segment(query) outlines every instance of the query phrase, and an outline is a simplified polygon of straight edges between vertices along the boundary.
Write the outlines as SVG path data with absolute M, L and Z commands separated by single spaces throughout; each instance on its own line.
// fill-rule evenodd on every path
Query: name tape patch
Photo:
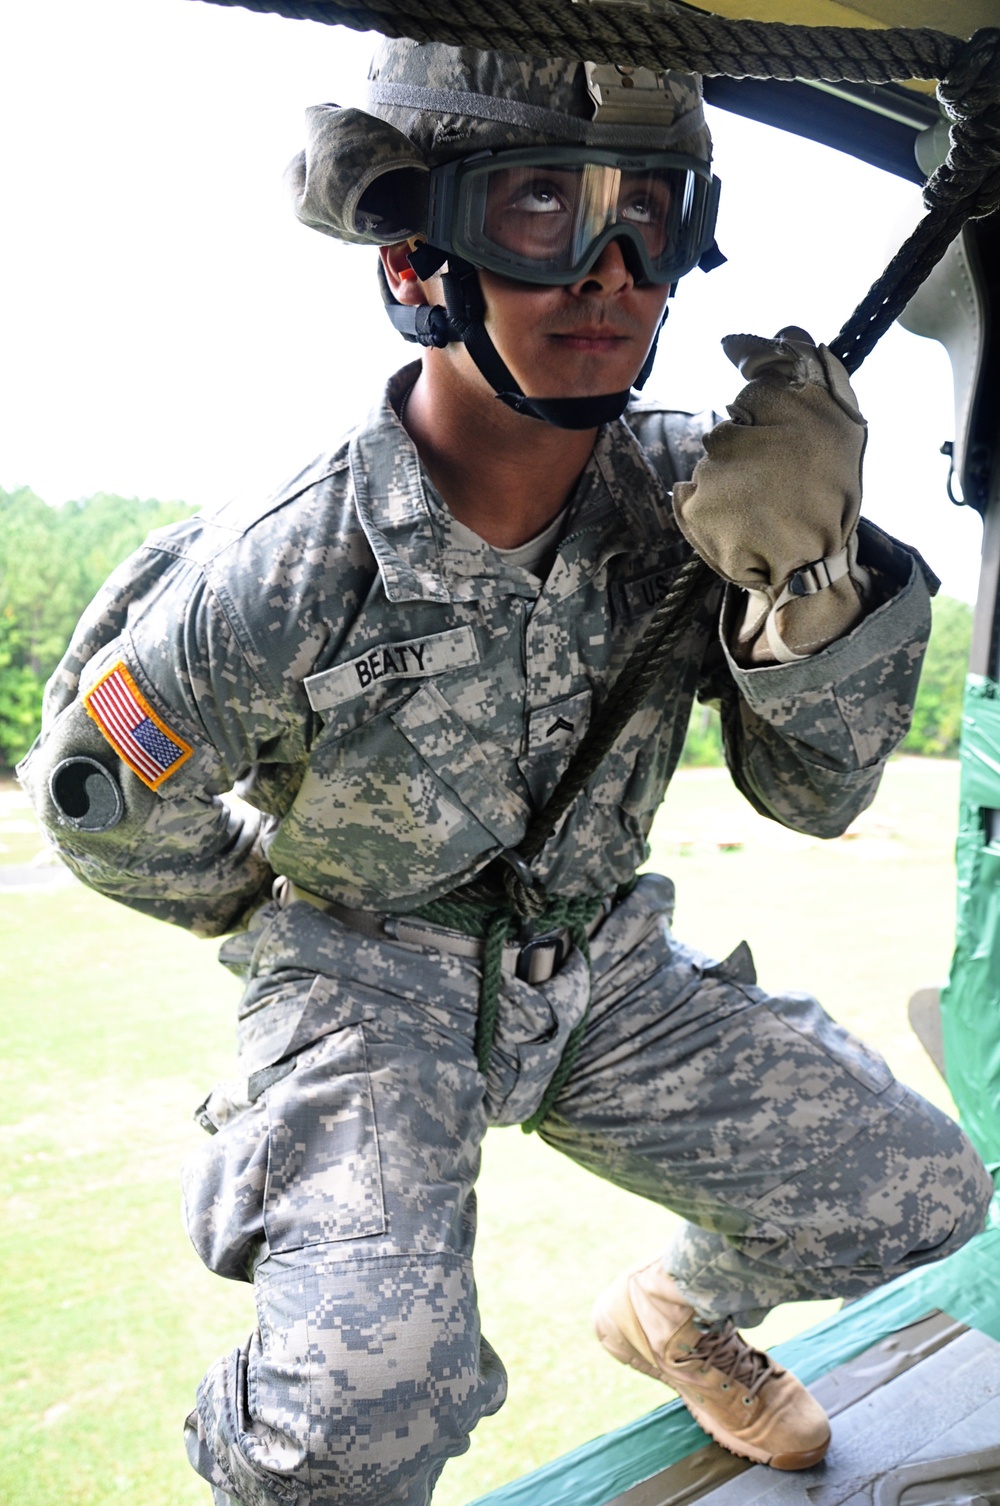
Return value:
M 118 661 L 85 696 L 83 702 L 85 709 L 119 756 L 148 787 L 155 790 L 181 767 L 193 752 L 192 747 L 163 721 L 142 694 L 124 662 Z
M 464 625 L 435 635 L 380 645 L 351 660 L 306 678 L 303 683 L 311 706 L 317 712 L 328 710 L 362 694 L 377 682 L 390 679 L 425 678 L 479 663 L 479 650 L 471 627 Z

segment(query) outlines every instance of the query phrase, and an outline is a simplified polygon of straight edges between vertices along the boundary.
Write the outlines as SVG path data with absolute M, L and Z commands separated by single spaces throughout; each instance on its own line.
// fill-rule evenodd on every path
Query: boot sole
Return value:
M 644 1361 L 621 1332 L 614 1320 L 605 1310 L 594 1310 L 594 1326 L 599 1342 L 617 1361 L 673 1389 L 696 1422 L 718 1445 L 733 1455 L 783 1471 L 799 1471 L 820 1463 L 828 1452 L 831 1439 L 829 1432 L 825 1442 L 813 1449 L 794 1453 L 770 1454 L 736 1438 L 731 1433 L 717 1431 L 718 1425 L 684 1394 L 673 1379 L 657 1368 Z

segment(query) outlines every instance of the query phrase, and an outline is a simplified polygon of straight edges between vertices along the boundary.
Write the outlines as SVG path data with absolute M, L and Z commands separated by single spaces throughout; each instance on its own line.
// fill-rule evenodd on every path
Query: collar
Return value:
M 507 594 L 537 595 L 538 585 L 525 571 L 507 563 L 484 541 L 471 545 L 424 473 L 415 446 L 397 416 L 403 399 L 419 373 L 419 362 L 411 363 L 391 377 L 380 401 L 350 441 L 349 460 L 354 507 L 375 558 L 388 600 L 395 602 L 428 600 L 442 603 L 481 596 L 485 579 L 501 582 Z M 601 429 L 593 453 L 577 485 L 559 554 L 571 568 L 558 572 L 558 595 L 568 595 L 621 552 L 643 558 L 674 530 L 669 496 L 625 421 L 618 421 Z

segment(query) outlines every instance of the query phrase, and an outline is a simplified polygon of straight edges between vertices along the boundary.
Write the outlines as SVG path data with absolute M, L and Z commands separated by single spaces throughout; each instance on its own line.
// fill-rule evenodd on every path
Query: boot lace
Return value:
M 720 1331 L 704 1331 L 692 1349 L 690 1358 L 705 1361 L 738 1383 L 749 1399 L 754 1397 L 774 1371 L 774 1364 L 768 1355 L 751 1347 L 738 1332 L 730 1319 Z

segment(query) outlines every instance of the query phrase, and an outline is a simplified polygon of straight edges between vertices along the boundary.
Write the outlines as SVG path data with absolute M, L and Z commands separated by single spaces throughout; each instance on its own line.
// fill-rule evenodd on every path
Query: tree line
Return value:
M 194 509 L 182 503 L 126 498 L 103 493 L 52 508 L 27 487 L 11 492 L 0 491 L 0 767 L 10 769 L 29 748 L 40 727 L 43 687 L 63 654 L 78 619 L 114 567 L 138 547 L 151 530 L 190 515 Z
M 102 493 L 52 508 L 27 487 L 13 492 L 0 491 L 0 767 L 9 771 L 30 746 L 39 729 L 43 688 L 62 655 L 78 618 L 112 570 L 156 528 L 191 515 L 193 509 L 184 503 L 128 498 Z M 964 681 L 971 637 L 972 609 L 965 603 L 941 595 L 933 603 L 934 626 L 919 690 L 912 729 L 902 747 L 906 752 L 932 756 L 955 756 L 958 750 Z M 717 715 L 705 708 L 695 707 L 682 761 L 692 766 L 723 762 Z

